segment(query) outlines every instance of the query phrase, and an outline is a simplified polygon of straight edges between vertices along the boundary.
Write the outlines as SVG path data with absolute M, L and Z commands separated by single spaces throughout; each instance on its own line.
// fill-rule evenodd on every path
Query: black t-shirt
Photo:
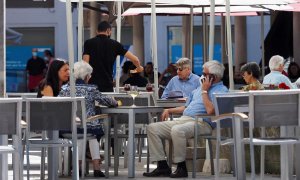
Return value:
M 44 60 L 42 58 L 38 57 L 36 59 L 30 58 L 27 62 L 26 70 L 28 71 L 29 75 L 35 76 L 38 75 L 43 74 L 44 69 L 46 68 L 46 64 Z
M 83 54 L 85 55 L 89 55 L 90 57 L 89 63 L 93 68 L 92 76 L 90 80 L 89 79 L 89 83 L 94 84 L 96 84 L 101 92 L 112 92 L 113 90 L 113 66 L 117 56 L 120 55 L 124 56 L 127 52 L 128 51 L 124 48 L 122 44 L 116 41 L 109 38 L 105 35 L 98 35 L 94 38 L 90 39 L 85 42 L 84 46 L 84 50 Z

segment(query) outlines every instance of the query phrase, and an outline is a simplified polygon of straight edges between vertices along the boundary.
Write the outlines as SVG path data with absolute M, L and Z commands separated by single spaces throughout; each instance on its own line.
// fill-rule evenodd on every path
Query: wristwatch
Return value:
M 209 93 L 205 90 L 201 90 L 201 94 L 206 94 Z

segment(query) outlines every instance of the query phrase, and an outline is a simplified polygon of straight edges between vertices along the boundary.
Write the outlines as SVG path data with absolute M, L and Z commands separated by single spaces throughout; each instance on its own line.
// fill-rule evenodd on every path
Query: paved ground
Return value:
M 40 156 L 37 152 L 33 152 L 30 158 L 32 164 L 30 174 L 31 174 L 30 179 L 33 180 L 39 180 L 40 178 L 39 163 L 40 165 Z M 146 178 L 142 176 L 142 175 L 145 170 L 145 158 L 143 158 L 141 163 L 140 164 L 137 160 L 136 163 L 136 178 L 133 179 L 137 179 L 145 180 L 156 179 L 160 179 L 158 180 L 165 179 L 171 179 L 169 178 Z M 113 168 L 110 169 L 110 175 L 109 179 L 128 179 L 127 176 L 127 168 L 124 168 L 123 158 L 121 158 L 120 163 L 119 175 L 114 177 Z M 209 174 L 205 173 L 197 173 L 197 175 L 196 179 L 215 179 L 214 177 Z M 221 177 L 222 180 L 230 180 L 237 179 L 234 177 L 230 174 L 222 174 Z M 265 179 L 268 180 L 279 179 L 281 178 L 277 175 L 266 175 Z M 88 180 L 97 179 L 91 176 L 93 171 L 92 170 L 90 170 L 90 176 L 89 176 L 84 179 Z M 9 174 L 9 180 L 13 180 L 12 171 L 10 167 Z M 69 180 L 72 178 L 70 177 L 61 177 L 58 179 L 63 180 Z M 191 173 L 189 173 L 189 177 L 185 179 L 192 179 L 192 177 Z M 24 179 L 26 179 L 26 171 L 24 171 Z M 250 174 L 247 174 L 247 179 L 250 179 Z M 11 159 L 9 156 L 9 163 L 11 166 Z M 151 165 L 150 168 L 155 168 L 155 165 Z M 176 167 L 173 167 L 173 171 L 174 169 Z M 103 179 L 105 178 L 100 178 Z

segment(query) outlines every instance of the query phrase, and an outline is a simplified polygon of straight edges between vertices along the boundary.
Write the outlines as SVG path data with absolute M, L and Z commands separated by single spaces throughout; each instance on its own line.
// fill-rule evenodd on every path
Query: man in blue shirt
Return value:
M 191 61 L 187 58 L 181 58 L 176 62 L 177 70 L 177 76 L 173 77 L 169 82 L 164 91 L 161 97 L 163 99 L 170 98 L 170 92 L 174 91 L 178 91 L 182 92 L 182 96 L 184 97 L 188 97 L 191 93 L 194 90 L 198 88 L 200 84 L 199 81 L 199 76 L 196 75 L 192 73 L 191 65 Z
M 192 92 L 184 106 L 174 108 L 166 109 L 163 111 L 161 118 L 163 122 L 152 123 L 147 127 L 147 131 L 150 154 L 153 160 L 158 162 L 156 169 L 149 173 L 142 174 L 147 177 L 168 176 L 172 178 L 180 178 L 188 176 L 185 160 L 186 152 L 186 140 L 194 136 L 194 119 L 197 114 L 214 114 L 214 107 L 212 101 L 213 93 L 221 93 L 228 92 L 228 90 L 223 84 L 222 79 L 224 70 L 224 66 L 217 61 L 208 61 L 203 66 L 203 76 L 205 77 L 202 81 L 202 85 Z M 163 140 L 172 138 L 174 153 L 174 162 L 177 163 L 177 168 L 175 172 L 171 173 L 171 168 L 167 165 L 166 157 L 163 146 Z M 199 134 L 206 134 L 211 132 L 214 124 L 206 119 L 204 119 L 198 124 L 199 128 Z M 172 121 L 168 121 L 169 115 L 183 113 L 181 117 Z

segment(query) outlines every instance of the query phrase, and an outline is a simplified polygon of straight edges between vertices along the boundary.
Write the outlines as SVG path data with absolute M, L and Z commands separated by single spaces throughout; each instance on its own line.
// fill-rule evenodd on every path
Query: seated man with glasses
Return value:
M 200 84 L 199 81 L 199 76 L 192 73 L 191 65 L 191 61 L 187 58 L 181 58 L 176 62 L 177 72 L 177 76 L 173 77 L 169 82 L 164 91 L 161 97 L 162 99 L 171 98 L 170 96 L 170 92 L 183 92 L 180 94 L 184 97 L 188 97 L 191 93 L 194 90 L 198 88 Z
M 187 140 L 194 137 L 194 119 L 196 115 L 203 114 L 214 114 L 214 107 L 212 101 L 213 93 L 221 93 L 228 92 L 227 87 L 223 85 L 222 79 L 224 70 L 224 66 L 217 61 L 212 60 L 207 62 L 203 66 L 203 71 L 206 76 L 202 79 L 202 85 L 192 92 L 188 98 L 185 106 L 167 109 L 163 111 L 161 118 L 163 122 L 152 123 L 147 127 L 147 131 L 150 154 L 153 161 L 157 161 L 157 168 L 151 172 L 142 174 L 145 176 L 150 177 L 166 176 L 173 178 L 179 178 L 188 177 L 188 174 L 185 161 L 186 155 L 186 148 Z M 175 172 L 171 173 L 171 169 L 167 163 L 166 156 L 163 146 L 163 140 L 171 139 L 173 143 L 174 155 L 174 162 L 177 163 L 177 168 Z M 215 124 L 208 119 L 202 119 L 199 123 L 199 134 L 206 134 L 211 132 Z M 182 116 L 171 121 L 168 121 L 170 114 L 177 114 L 182 112 Z

